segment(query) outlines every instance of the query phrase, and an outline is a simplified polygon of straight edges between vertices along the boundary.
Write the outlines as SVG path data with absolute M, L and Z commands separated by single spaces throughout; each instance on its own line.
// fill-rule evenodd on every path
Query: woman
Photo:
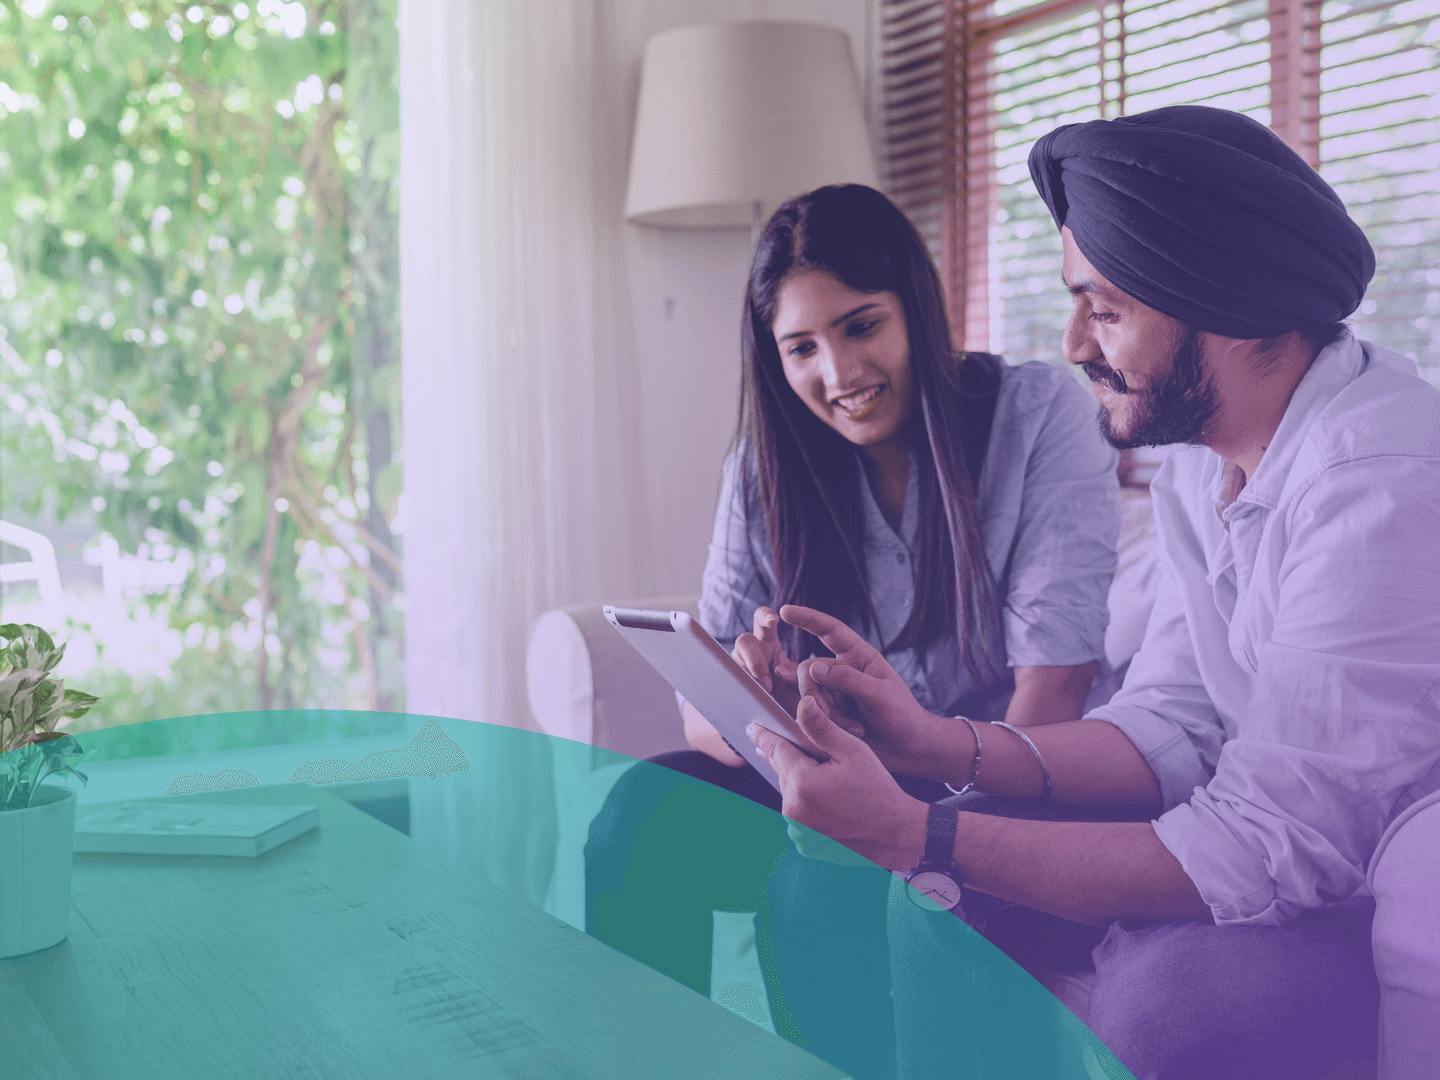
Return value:
M 1028 725 L 1078 718 L 1101 656 L 1118 518 L 1114 455 L 1097 434 L 1090 397 L 1064 371 L 1042 362 L 1009 367 L 992 355 L 953 353 L 938 274 L 916 230 L 885 195 L 849 184 L 819 189 L 781 205 L 759 238 L 745 297 L 741 407 L 736 441 L 724 467 L 717 517 L 700 599 L 700 621 L 776 697 L 794 705 L 796 661 L 823 652 L 817 640 L 777 622 L 780 603 L 798 603 L 834 614 L 862 630 L 930 710 Z M 884 884 L 837 888 L 835 877 L 857 870 L 787 857 L 783 824 L 771 814 L 754 819 L 753 835 L 689 836 L 663 851 L 646 850 L 647 824 L 673 809 L 685 773 L 778 809 L 778 795 L 689 704 L 681 704 L 690 750 L 654 759 L 674 772 L 641 767 L 622 777 L 593 825 L 586 856 L 589 932 L 706 993 L 709 981 L 711 911 L 765 909 L 760 931 L 773 1012 L 784 1033 L 859 1076 L 893 1069 L 893 1048 L 875 1035 L 875 1017 L 889 1012 L 887 985 L 858 987 L 847 971 L 884 971 Z M 785 969 L 803 964 L 810 992 L 780 994 Z M 837 1010 L 867 1017 L 861 1025 L 836 1024 Z M 944 787 L 912 785 L 911 792 L 939 799 Z M 816 896 L 848 897 L 844 903 L 811 903 Z M 828 1000 L 825 985 L 846 988 Z

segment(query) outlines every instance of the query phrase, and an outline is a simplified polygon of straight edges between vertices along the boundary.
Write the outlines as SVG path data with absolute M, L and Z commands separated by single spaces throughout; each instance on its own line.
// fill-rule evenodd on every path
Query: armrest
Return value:
M 604 619 L 601 604 L 588 604 L 550 610 L 535 620 L 527 655 L 527 679 L 530 708 L 541 731 L 641 758 L 686 747 L 673 690 Z M 689 595 L 618 601 L 619 605 L 696 612 L 697 597 Z
M 1440 1059 L 1440 1030 L 1435 1021 L 1440 1012 L 1440 849 L 1440 791 L 1408 807 L 1387 829 L 1371 862 L 1368 877 L 1377 902 L 1372 934 L 1376 972 L 1381 992 L 1379 1076 L 1387 1080 L 1415 1080 L 1434 1075 L 1434 1063 Z

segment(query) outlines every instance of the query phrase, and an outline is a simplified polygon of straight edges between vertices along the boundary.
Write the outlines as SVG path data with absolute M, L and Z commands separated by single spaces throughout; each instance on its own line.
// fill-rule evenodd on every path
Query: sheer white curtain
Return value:
M 636 453 L 638 357 L 631 329 L 622 215 L 630 109 L 623 66 L 612 62 L 598 20 L 617 12 L 590 0 L 446 0 L 402 5 L 402 278 L 405 469 L 406 666 L 409 710 L 497 723 L 524 724 L 524 636 L 533 615 L 557 603 L 630 593 L 641 584 L 649 522 L 644 458 Z
M 867 0 L 404 0 L 401 17 L 401 259 L 405 476 L 401 520 L 405 565 L 407 707 L 410 712 L 526 726 L 524 642 L 533 617 L 550 606 L 697 588 L 724 445 L 734 418 L 740 300 L 750 247 L 746 231 L 676 234 L 624 225 L 623 202 L 641 52 L 648 35 L 684 23 L 763 17 L 847 23 L 858 53 L 864 34 Z M 550 870 L 546 832 L 554 822 L 545 745 L 537 739 L 531 761 L 473 761 L 467 781 L 443 798 L 421 779 L 412 784 L 412 833 L 456 859 L 475 855 L 490 878 L 541 896 Z
M 620 73 L 606 61 L 590 0 L 440 0 L 401 4 L 402 268 L 407 704 L 409 711 L 519 727 L 528 724 L 523 669 L 526 631 L 534 614 L 561 601 L 632 592 L 645 553 L 633 540 L 648 534 L 643 463 L 624 444 L 638 428 L 634 402 L 637 357 L 630 329 L 621 218 L 625 170 L 627 96 L 610 85 Z M 460 739 L 472 769 L 442 789 L 419 778 L 411 784 L 411 832 L 420 842 L 535 900 L 544 895 L 553 857 L 554 809 L 548 749 L 539 739 L 496 761 L 477 730 Z

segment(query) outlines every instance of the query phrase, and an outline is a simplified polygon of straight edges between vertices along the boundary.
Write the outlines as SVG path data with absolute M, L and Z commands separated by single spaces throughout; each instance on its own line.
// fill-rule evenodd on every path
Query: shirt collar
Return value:
M 1288 404 L 1270 445 L 1265 450 L 1253 476 L 1247 478 L 1237 467 L 1223 462 L 1214 493 L 1217 512 L 1223 521 L 1231 520 L 1247 504 L 1270 510 L 1277 505 L 1290 470 L 1303 445 L 1312 422 L 1335 397 L 1359 375 L 1365 364 L 1365 352 L 1360 342 L 1347 331 L 1341 338 L 1320 351 L 1299 383 Z
M 871 486 L 862 450 L 857 447 L 854 451 L 856 467 L 859 473 L 865 527 L 870 534 L 882 541 L 893 541 L 897 536 L 897 531 L 891 528 L 879 506 Z M 908 452 L 907 481 L 905 503 L 903 508 L 898 537 L 906 547 L 913 549 L 918 535 L 919 521 L 919 487 L 917 471 L 916 455 L 913 449 Z

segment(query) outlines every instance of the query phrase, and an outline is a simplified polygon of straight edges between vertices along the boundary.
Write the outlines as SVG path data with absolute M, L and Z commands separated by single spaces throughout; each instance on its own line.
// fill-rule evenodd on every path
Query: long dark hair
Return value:
M 919 494 L 919 527 L 913 608 L 905 628 L 887 647 L 928 649 L 953 629 L 969 672 L 979 680 L 1001 663 L 996 592 L 977 518 L 976 493 L 999 378 L 1000 360 L 988 354 L 954 354 L 939 276 L 919 235 L 903 213 L 882 193 L 861 185 L 827 186 L 787 201 L 774 212 L 759 237 L 746 291 L 742 329 L 743 373 L 735 450 L 750 453 L 776 574 L 774 603 L 801 603 L 879 629 L 864 570 L 861 475 L 850 443 L 816 417 L 788 386 L 772 330 L 780 288 L 787 276 L 807 269 L 829 272 L 854 291 L 897 293 L 904 311 L 915 406 L 905 436 L 913 447 Z M 788 645 L 801 657 L 824 651 L 810 635 L 791 635 Z M 751 469 L 741 462 L 742 496 L 749 502 Z

